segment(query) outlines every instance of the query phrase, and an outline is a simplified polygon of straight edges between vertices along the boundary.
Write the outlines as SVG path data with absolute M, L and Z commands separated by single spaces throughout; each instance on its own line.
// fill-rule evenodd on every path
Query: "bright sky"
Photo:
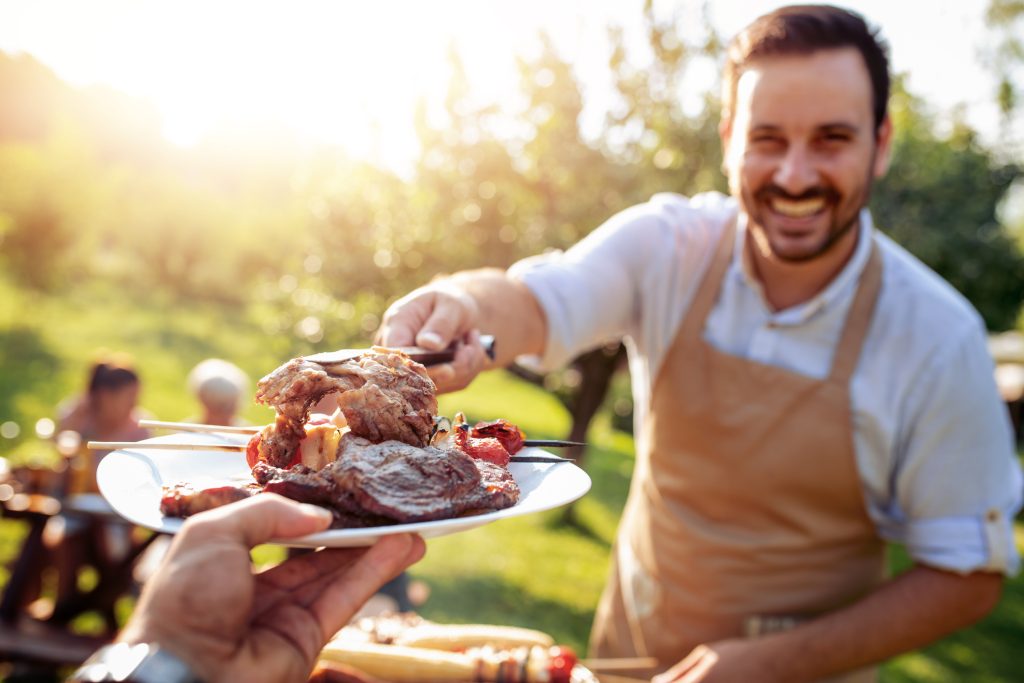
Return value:
M 547 31 L 575 66 L 587 99 L 584 130 L 595 131 L 609 103 L 606 26 L 616 22 L 639 37 L 642 0 L 383 0 L 368 2 L 333 0 L 251 1 L 55 0 L 0 0 L 0 50 L 30 53 L 75 86 L 102 83 L 151 100 L 163 115 L 165 136 L 186 145 L 219 123 L 253 117 L 294 127 L 313 140 L 339 143 L 354 155 L 401 169 L 416 152 L 411 113 L 420 94 L 437 103 L 443 95 L 447 73 L 446 51 L 453 40 L 458 44 L 475 91 L 483 101 L 508 101 L 519 83 L 514 55 L 536 53 L 538 30 Z M 846 5 L 881 27 L 891 44 L 894 69 L 911 72 L 910 88 L 943 110 L 963 102 L 974 125 L 984 130 L 994 130 L 996 119 L 991 79 L 978 62 L 984 36 L 983 13 L 988 0 L 851 0 Z M 713 22 L 727 38 L 758 14 L 782 3 L 750 0 L 707 0 Z M 691 2 L 656 2 L 659 11 L 682 6 L 693 20 L 701 3 Z

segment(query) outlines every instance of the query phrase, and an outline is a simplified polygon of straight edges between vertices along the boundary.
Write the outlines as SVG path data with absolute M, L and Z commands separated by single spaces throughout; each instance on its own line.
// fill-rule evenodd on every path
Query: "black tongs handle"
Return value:
M 401 348 L 409 357 L 425 366 L 432 366 L 452 361 L 461 342 L 454 342 L 446 348 L 438 351 L 431 351 L 417 347 L 409 347 Z M 495 339 L 493 335 L 480 335 L 480 342 L 489 359 L 495 360 Z
M 398 347 L 397 350 L 401 351 L 407 355 L 413 360 L 427 366 L 450 362 L 454 359 L 455 354 L 462 342 L 456 341 L 444 349 L 435 351 L 424 349 L 420 347 Z M 305 356 L 305 360 L 325 365 L 331 365 L 349 362 L 371 352 L 373 349 L 345 349 L 322 352 Z M 495 338 L 491 335 L 480 335 L 480 342 L 486 354 L 492 361 L 495 357 Z

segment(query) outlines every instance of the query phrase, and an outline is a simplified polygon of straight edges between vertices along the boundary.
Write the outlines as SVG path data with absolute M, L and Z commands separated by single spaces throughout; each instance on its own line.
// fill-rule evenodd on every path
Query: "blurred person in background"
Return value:
M 150 416 L 138 404 L 141 380 L 130 358 L 122 354 L 103 354 L 89 369 L 86 392 L 66 401 L 57 408 L 58 419 L 56 432 L 59 439 L 67 439 L 67 431 L 77 435 L 82 448 L 87 441 L 138 441 L 150 437 L 150 430 L 139 426 L 139 420 Z M 87 461 L 76 463 L 80 480 L 72 483 L 74 492 L 96 492 L 95 469 L 105 452 L 99 451 L 89 452 L 81 450 L 78 457 Z
M 185 421 L 212 425 L 231 426 L 241 426 L 248 423 L 237 416 L 242 399 L 249 394 L 250 381 L 248 375 L 237 366 L 228 361 L 216 358 L 211 358 L 202 361 L 193 368 L 188 377 L 187 383 L 190 391 L 201 406 L 201 413 Z
M 58 407 L 57 441 L 62 453 L 69 459 L 69 479 L 65 490 L 72 496 L 65 500 L 61 514 L 49 520 L 43 540 L 52 555 L 52 562 L 57 571 L 56 600 L 57 607 L 77 594 L 77 576 L 80 566 L 93 554 L 99 553 L 111 559 L 123 557 L 129 551 L 131 526 L 125 523 L 103 521 L 95 512 L 107 512 L 110 508 L 99 495 L 96 473 L 100 461 L 108 451 L 88 450 L 85 446 L 88 441 L 138 441 L 151 437 L 150 430 L 139 426 L 139 420 L 150 417 L 149 413 L 137 405 L 142 382 L 130 356 L 103 352 L 89 368 L 86 390 L 83 394 L 66 401 Z

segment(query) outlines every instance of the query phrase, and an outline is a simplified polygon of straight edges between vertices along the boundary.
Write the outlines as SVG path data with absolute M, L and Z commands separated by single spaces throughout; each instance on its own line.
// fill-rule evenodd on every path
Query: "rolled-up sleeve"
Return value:
M 905 544 L 910 555 L 922 564 L 961 573 L 979 570 L 999 571 L 1011 576 L 1019 570 L 1019 558 L 1015 543 L 1013 518 L 1021 508 L 1023 484 L 1007 413 L 995 387 L 992 361 L 987 351 L 984 333 L 979 327 L 967 330 L 956 340 L 947 340 L 924 367 L 909 395 L 906 425 L 895 482 L 899 514 L 889 536 Z

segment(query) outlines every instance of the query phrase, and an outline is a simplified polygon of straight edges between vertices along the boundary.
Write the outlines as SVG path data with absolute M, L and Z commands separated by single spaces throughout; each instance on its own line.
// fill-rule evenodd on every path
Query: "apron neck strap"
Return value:
M 682 332 L 684 337 L 696 340 L 700 339 L 707 318 L 717 300 L 723 278 L 731 262 L 736 230 L 737 217 L 735 214 L 726 224 L 710 264 L 697 290 L 689 311 L 686 315 Z
M 858 363 L 864 339 L 867 334 L 881 287 L 882 269 L 882 257 L 877 243 L 869 236 L 872 241 L 871 253 L 860 278 L 857 292 L 848 312 L 840 339 L 835 352 L 830 378 L 843 383 L 848 383 Z
M 877 243 L 873 241 L 870 256 L 859 281 L 857 292 L 847 315 L 835 353 L 829 378 L 844 383 L 849 381 L 858 363 L 864 339 L 867 333 L 881 286 L 882 258 Z M 733 216 L 726 224 L 708 269 L 703 278 L 684 322 L 683 337 L 692 340 L 700 340 L 708 316 L 717 299 L 725 273 L 731 263 L 735 240 L 737 216 Z

